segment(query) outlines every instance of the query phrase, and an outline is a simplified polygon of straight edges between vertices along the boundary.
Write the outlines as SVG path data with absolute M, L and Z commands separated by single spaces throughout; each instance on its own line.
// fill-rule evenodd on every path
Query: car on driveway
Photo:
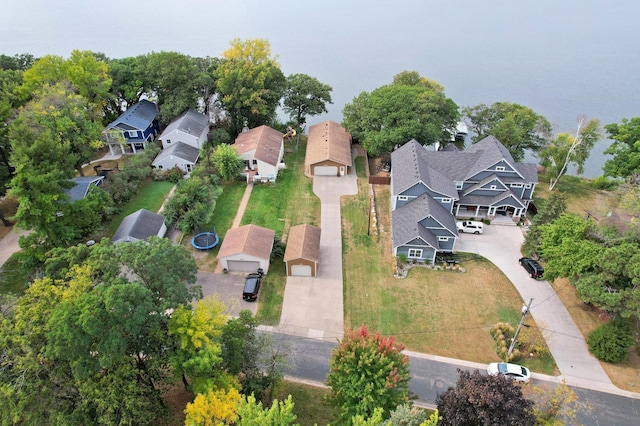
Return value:
M 488 365 L 487 369 L 487 373 L 493 376 L 500 375 L 511 378 L 516 381 L 525 383 L 529 383 L 531 376 L 530 370 L 526 367 L 515 364 L 502 362 L 500 363 L 492 363 Z
M 258 295 L 261 284 L 262 278 L 262 272 L 256 273 L 251 273 L 246 276 L 245 281 L 242 298 L 246 301 L 253 301 L 257 300 Z
M 528 272 L 530 277 L 535 279 L 543 277 L 544 272 L 544 268 L 535 260 L 527 257 L 519 258 L 520 265 Z
M 483 234 L 483 223 L 478 221 L 461 221 L 456 223 L 456 225 L 458 232 L 461 232 L 477 234 Z

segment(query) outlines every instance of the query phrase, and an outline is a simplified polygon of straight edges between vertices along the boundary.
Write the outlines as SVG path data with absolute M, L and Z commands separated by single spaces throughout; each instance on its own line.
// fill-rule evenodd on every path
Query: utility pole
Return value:
M 522 312 L 522 317 L 518 327 L 513 338 L 510 346 L 507 353 L 507 359 L 511 354 L 515 346 L 517 339 L 522 327 L 523 327 L 527 316 L 528 315 L 533 298 L 531 298 L 528 304 L 529 305 L 523 305 L 521 310 Z

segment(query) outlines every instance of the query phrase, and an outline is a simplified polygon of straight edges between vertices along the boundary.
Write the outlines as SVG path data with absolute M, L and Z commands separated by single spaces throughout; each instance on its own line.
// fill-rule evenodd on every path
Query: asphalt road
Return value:
M 290 367 L 285 373 L 288 378 L 319 385 L 323 384 L 329 369 L 328 362 L 336 343 L 317 339 L 312 339 L 277 333 L 271 333 L 276 341 L 285 346 L 293 353 L 290 359 Z M 618 395 L 576 387 L 572 387 L 583 404 L 591 408 L 579 411 L 576 421 L 586 426 L 596 425 L 601 426 L 610 425 L 623 426 L 640 424 L 640 400 Z M 458 377 L 457 369 L 470 370 L 481 365 L 472 363 L 456 364 L 427 358 L 423 356 L 410 356 L 411 373 L 410 390 L 417 396 L 417 405 L 434 408 L 436 396 L 455 384 Z M 536 386 L 555 387 L 557 382 L 534 379 L 532 383 Z

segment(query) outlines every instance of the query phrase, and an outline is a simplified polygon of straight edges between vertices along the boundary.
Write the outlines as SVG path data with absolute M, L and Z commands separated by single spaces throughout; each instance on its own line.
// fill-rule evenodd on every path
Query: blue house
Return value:
M 103 132 L 107 144 L 112 155 L 119 153 L 124 154 L 128 152 L 135 153 L 139 150 L 144 150 L 147 143 L 153 141 L 159 132 L 159 124 L 156 118 L 158 114 L 158 108 L 155 104 L 147 100 L 141 100 L 129 108 L 114 121 L 107 126 Z
M 429 151 L 413 139 L 392 153 L 391 202 L 393 250 L 396 256 L 404 254 L 410 259 L 433 262 L 438 252 L 453 252 L 457 238 L 455 218 L 486 218 L 491 220 L 498 214 L 511 217 L 516 220 L 525 215 L 537 182 L 537 166 L 532 163 L 515 162 L 508 150 L 492 135 L 461 151 L 451 145 L 440 151 Z

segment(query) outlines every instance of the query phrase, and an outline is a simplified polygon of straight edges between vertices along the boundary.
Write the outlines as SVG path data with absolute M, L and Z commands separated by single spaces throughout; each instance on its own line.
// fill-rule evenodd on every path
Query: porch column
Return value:
M 480 207 L 481 206 L 476 206 L 475 218 L 476 217 L 477 217 L 479 213 Z

